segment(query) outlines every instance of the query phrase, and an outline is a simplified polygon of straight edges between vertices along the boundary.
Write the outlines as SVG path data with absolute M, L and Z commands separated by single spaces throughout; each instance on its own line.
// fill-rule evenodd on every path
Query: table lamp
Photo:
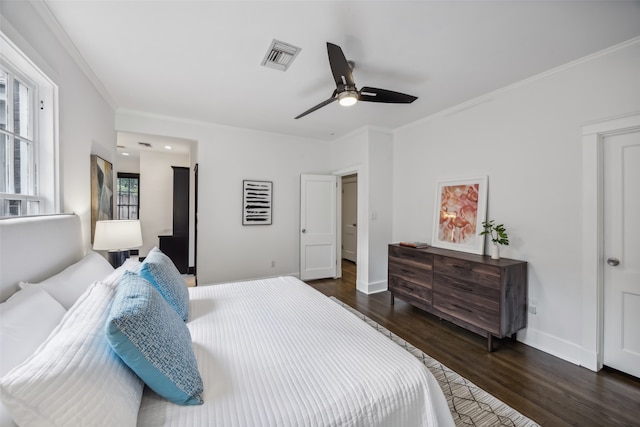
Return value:
M 130 256 L 130 249 L 142 246 L 143 243 L 141 233 L 140 220 L 105 220 L 103 221 L 97 221 L 95 231 L 93 247 L 94 250 L 108 250 L 108 259 L 112 266 L 116 268 L 123 264 L 126 259 Z

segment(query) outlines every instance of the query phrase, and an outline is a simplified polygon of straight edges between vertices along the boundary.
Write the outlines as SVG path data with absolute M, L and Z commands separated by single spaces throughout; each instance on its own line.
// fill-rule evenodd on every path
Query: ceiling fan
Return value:
M 386 103 L 411 103 L 417 99 L 417 97 L 401 93 L 378 88 L 364 87 L 360 90 L 357 89 L 352 75 L 352 66 L 347 60 L 341 48 L 334 44 L 327 42 L 327 48 L 330 66 L 336 84 L 336 88 L 330 98 L 324 101 L 299 115 L 295 119 L 303 117 L 337 100 L 344 106 L 349 106 L 354 104 L 358 101 L 362 101 Z

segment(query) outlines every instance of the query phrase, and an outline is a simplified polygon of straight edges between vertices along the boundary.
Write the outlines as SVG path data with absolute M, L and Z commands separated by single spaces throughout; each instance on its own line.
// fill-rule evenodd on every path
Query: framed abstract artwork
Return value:
M 261 181 L 243 180 L 243 208 L 242 225 L 272 225 L 272 197 L 273 183 L 270 181 Z
M 484 176 L 475 178 L 452 180 L 444 180 L 438 181 L 436 189 L 435 207 L 432 246 L 484 255 L 484 236 L 478 235 L 482 230 L 482 222 L 486 220 L 488 178 Z
M 114 194 L 113 187 L 114 183 L 113 172 L 113 168 L 111 163 L 96 155 L 91 155 L 91 165 L 90 169 L 91 179 L 91 242 L 93 243 L 95 231 L 95 225 L 97 221 L 104 220 L 113 220 L 113 206 Z

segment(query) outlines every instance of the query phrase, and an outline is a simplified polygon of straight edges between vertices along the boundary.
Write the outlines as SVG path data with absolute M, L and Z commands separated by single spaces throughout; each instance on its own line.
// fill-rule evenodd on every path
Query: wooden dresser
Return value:
M 388 268 L 388 283 L 392 304 L 397 297 L 419 308 L 467 329 L 487 337 L 488 351 L 493 351 L 492 336 L 501 338 L 514 335 L 517 331 L 527 326 L 527 262 L 509 259 L 494 260 L 489 257 L 436 248 L 417 249 L 392 243 L 389 247 Z

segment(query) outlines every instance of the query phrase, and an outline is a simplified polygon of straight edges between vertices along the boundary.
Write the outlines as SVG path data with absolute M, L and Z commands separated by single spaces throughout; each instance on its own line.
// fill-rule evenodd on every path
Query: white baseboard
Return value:
M 528 328 L 518 333 L 518 340 L 530 346 L 542 351 L 579 366 L 583 365 L 582 364 L 584 350 L 580 346 L 575 344 L 532 328 Z
M 595 372 L 599 371 L 603 367 L 599 360 L 597 352 L 592 351 L 581 348 L 581 360 L 580 365 Z
M 380 281 L 376 282 L 365 283 L 357 280 L 356 287 L 357 290 L 366 294 L 372 294 L 382 292 L 387 290 L 387 281 L 385 280 Z

